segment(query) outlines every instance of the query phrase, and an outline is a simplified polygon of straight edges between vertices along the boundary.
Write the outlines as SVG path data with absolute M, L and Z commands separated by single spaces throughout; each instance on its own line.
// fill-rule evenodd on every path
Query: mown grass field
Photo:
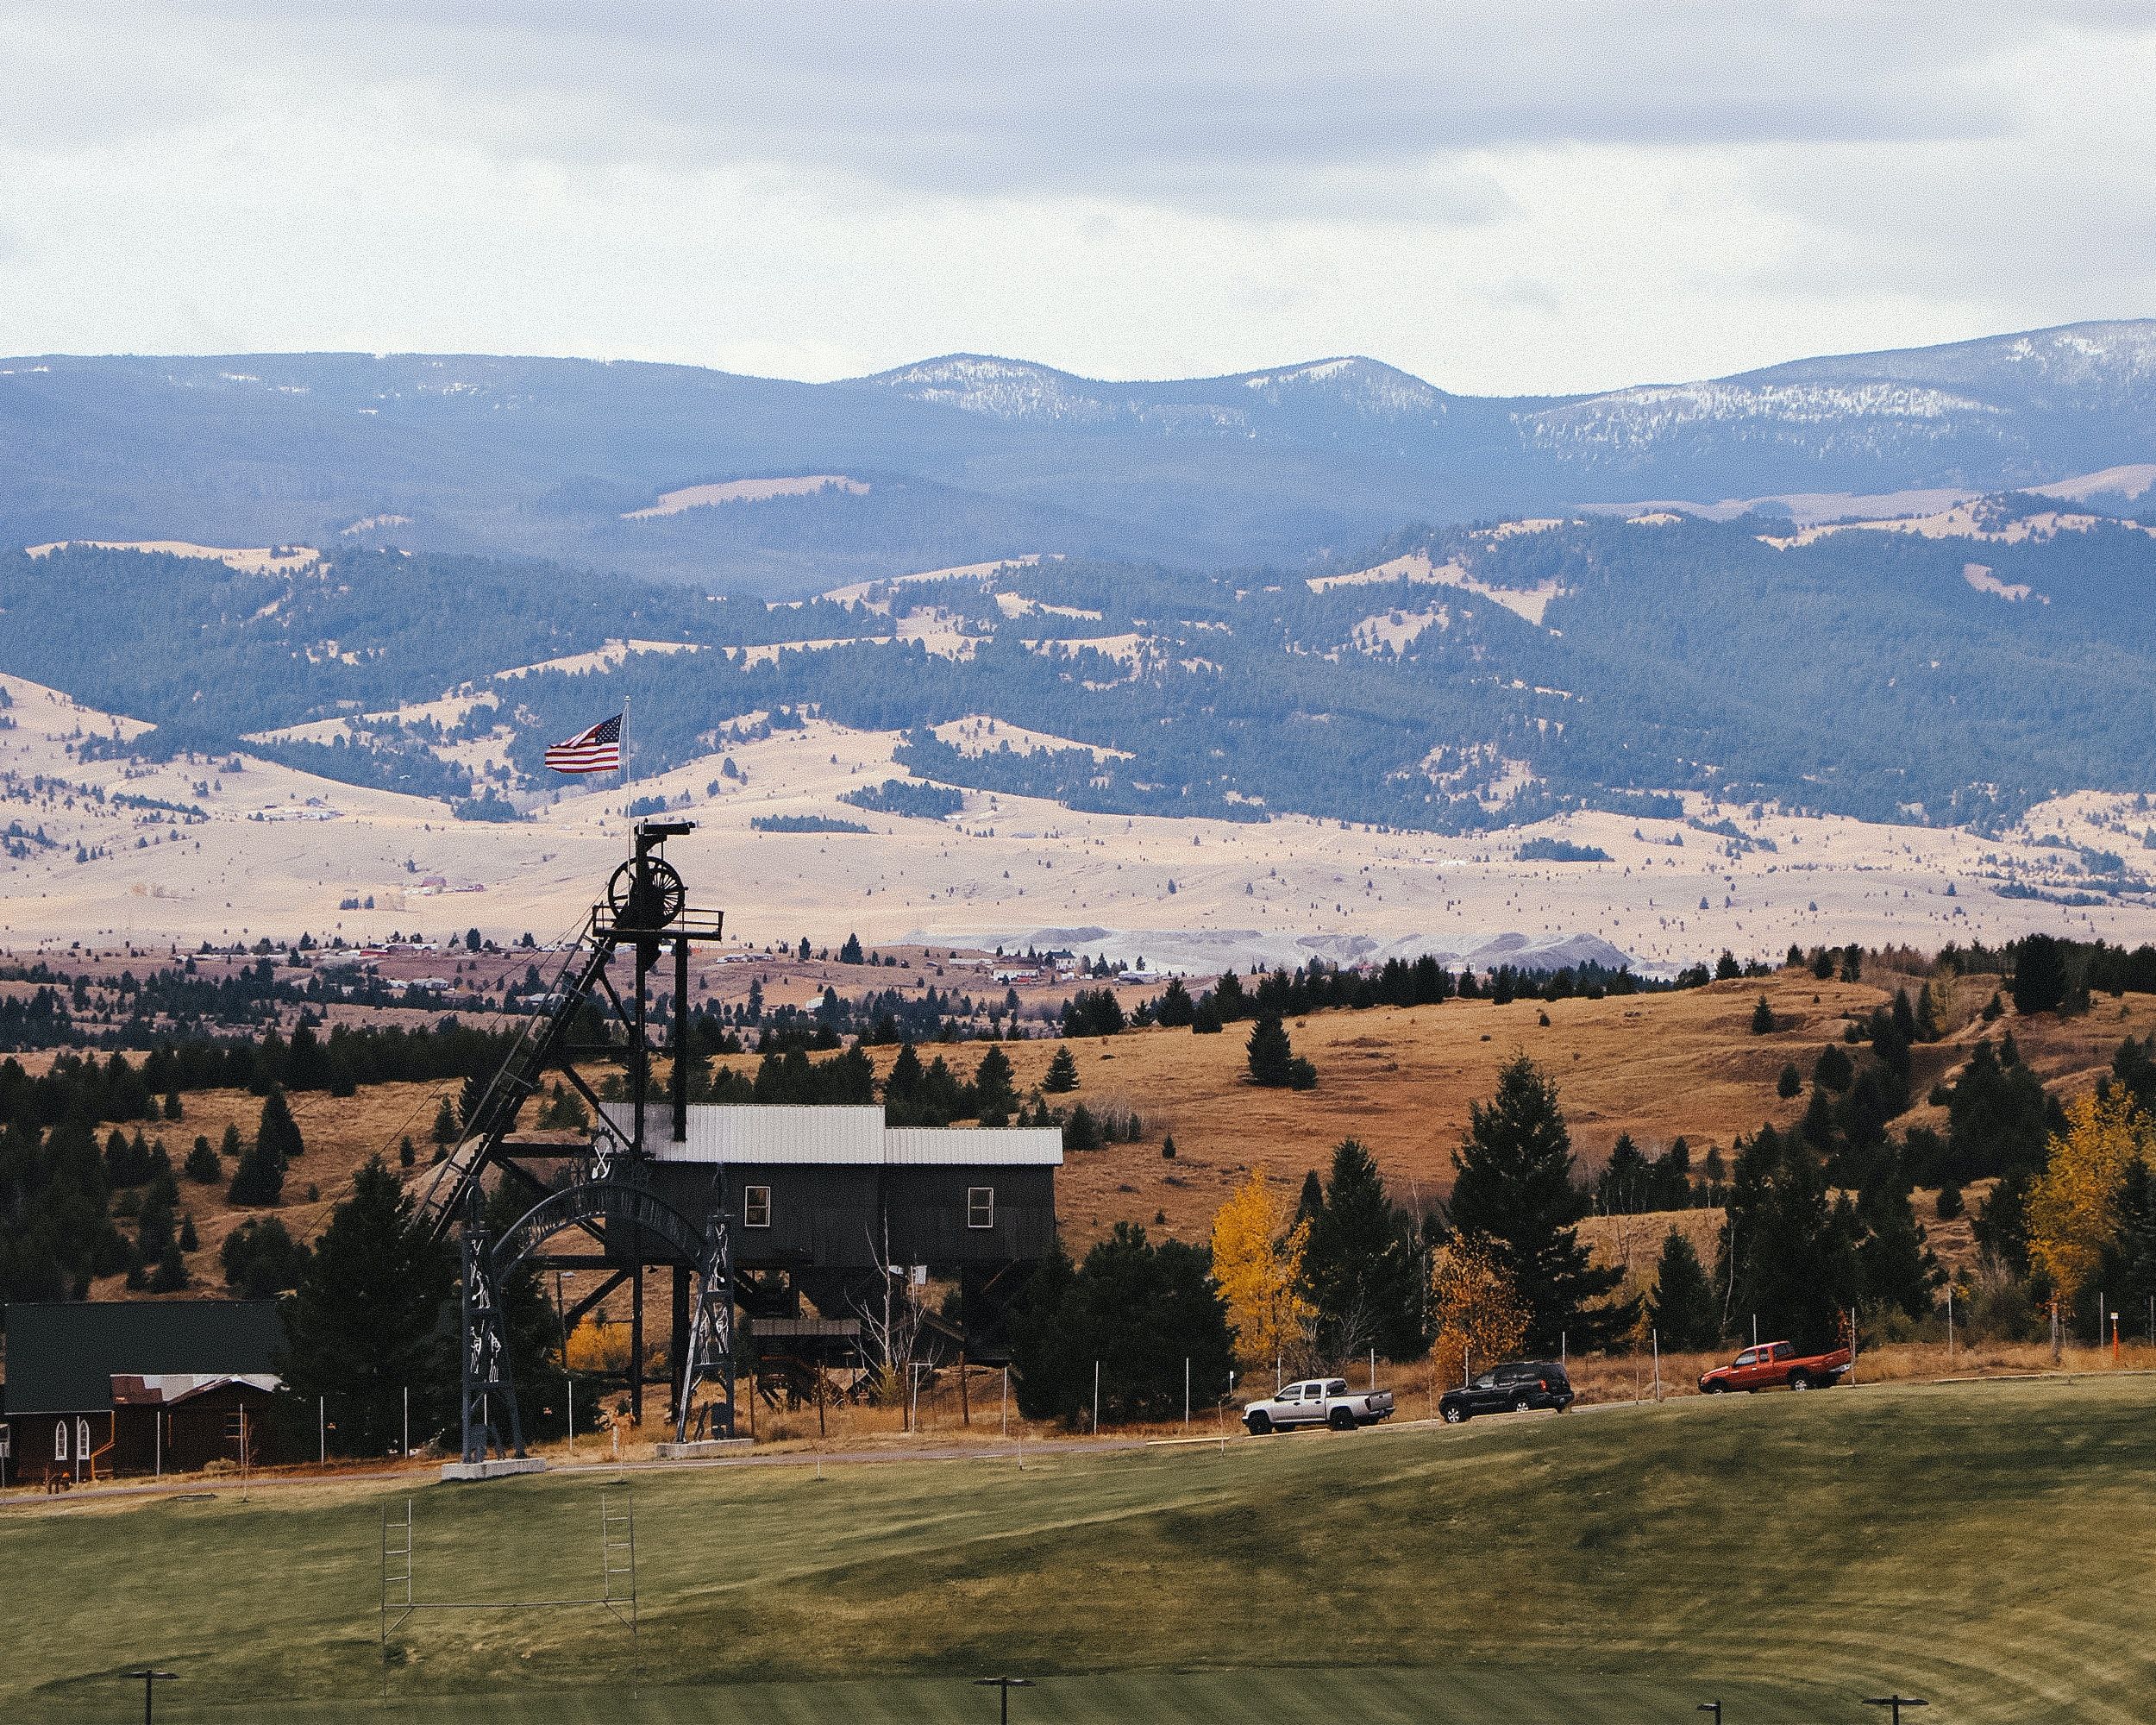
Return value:
M 386 1672 L 377 1656 L 380 1520 L 406 1493 L 350 1484 L 182 1502 L 40 1502 L 0 1514 L 0 1554 L 14 1599 L 0 1670 L 0 1716 L 13 1721 L 120 1718 L 140 1703 L 111 1674 L 147 1660 L 182 1674 L 160 1698 L 160 1716 L 206 1720 L 666 1721 L 993 1719 L 994 1697 L 965 1680 L 1003 1670 L 1040 1679 L 1012 1708 L 1017 1720 L 1245 1720 L 1317 1710 L 1338 1720 L 1669 1720 L 1720 1694 L 1735 1721 L 1859 1718 L 1858 1697 L 1894 1687 L 1932 1699 L 1937 1720 L 2140 1720 L 2156 1662 L 2156 1597 L 2144 1583 L 2156 1535 L 2156 1379 L 2135 1377 L 1736 1398 L 1420 1428 L 1129 1452 L 956 1462 L 636 1473 L 642 1683 L 625 1634 L 596 1610 L 440 1615 L 407 1624 Z M 597 1589 L 602 1474 L 417 1491 L 421 1596 L 471 1599 L 580 1596 Z

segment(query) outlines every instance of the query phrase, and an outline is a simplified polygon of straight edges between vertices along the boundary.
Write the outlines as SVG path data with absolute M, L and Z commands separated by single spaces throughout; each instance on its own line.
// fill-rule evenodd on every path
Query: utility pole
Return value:
M 1013 1688 L 1025 1688 L 1035 1686 L 1031 1679 L 1002 1676 L 974 1679 L 975 1686 L 994 1687 L 1000 1690 L 1000 1725 L 1009 1725 L 1009 1692 Z
M 150 1669 L 143 1669 L 126 1672 L 122 1675 L 128 1680 L 141 1680 L 144 1684 L 144 1725 L 152 1725 L 154 1684 L 159 1680 L 176 1680 L 178 1674 L 170 1672 Z
M 1928 1705 L 1927 1702 L 1921 1699 L 1899 1697 L 1898 1692 L 1885 1697 L 1865 1697 L 1865 1704 L 1890 1709 L 1892 1725 L 1899 1725 L 1902 1708 L 1921 1708 Z

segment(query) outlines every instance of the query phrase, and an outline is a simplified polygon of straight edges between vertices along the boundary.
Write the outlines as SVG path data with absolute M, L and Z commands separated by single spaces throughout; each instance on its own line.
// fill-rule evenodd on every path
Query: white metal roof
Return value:
M 1058 1128 L 886 1128 L 884 1108 L 876 1105 L 693 1105 L 688 1110 L 686 1143 L 677 1145 L 670 1140 L 670 1116 L 664 1101 L 656 1101 L 647 1110 L 648 1149 L 657 1160 L 701 1163 L 845 1165 L 1062 1165 L 1062 1136 Z M 611 1104 L 605 1109 L 609 1120 L 625 1138 L 634 1114 L 627 1104 Z
M 887 1163 L 895 1165 L 1061 1165 L 1063 1161 L 1062 1134 L 1058 1127 L 1034 1128 L 887 1128 L 884 1132 Z

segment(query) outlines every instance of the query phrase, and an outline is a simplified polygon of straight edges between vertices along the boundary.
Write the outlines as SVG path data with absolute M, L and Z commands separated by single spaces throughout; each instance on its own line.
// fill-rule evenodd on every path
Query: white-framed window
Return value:
M 974 1229 L 991 1229 L 994 1223 L 994 1191 L 992 1187 L 975 1186 L 968 1189 L 967 1213 L 968 1226 Z
M 771 1190 L 768 1185 L 749 1185 L 744 1188 L 743 1204 L 743 1223 L 746 1227 L 766 1228 L 771 1226 Z
M 55 1421 L 53 1458 L 57 1461 L 65 1462 L 70 1459 L 68 1436 L 68 1424 L 65 1417 Z

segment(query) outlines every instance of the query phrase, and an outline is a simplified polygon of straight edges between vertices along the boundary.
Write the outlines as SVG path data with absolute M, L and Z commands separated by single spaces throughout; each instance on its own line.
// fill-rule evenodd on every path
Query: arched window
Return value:
M 70 1459 L 68 1436 L 68 1425 L 65 1417 L 55 1421 L 53 1459 L 64 1463 Z

